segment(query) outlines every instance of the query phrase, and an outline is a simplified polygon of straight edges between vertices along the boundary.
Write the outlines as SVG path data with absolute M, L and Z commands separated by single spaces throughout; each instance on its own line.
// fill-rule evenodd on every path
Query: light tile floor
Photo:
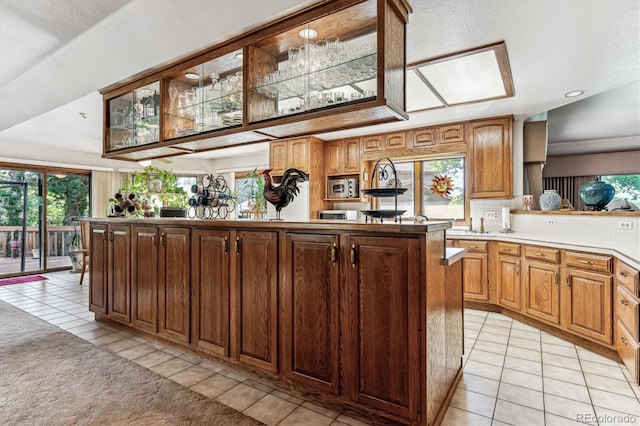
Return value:
M 565 425 L 582 424 L 603 425 L 640 424 L 640 388 L 632 382 L 625 366 L 500 314 L 465 309 L 465 340 L 464 373 L 444 419 L 443 425 Z M 88 277 L 82 286 L 78 285 L 78 275 L 65 272 L 45 274 L 49 280 L 0 287 L 0 299 L 184 386 L 231 407 L 268 425 L 364 425 L 364 423 L 338 412 L 330 410 L 285 392 L 210 360 L 206 361 L 181 351 L 130 333 L 118 330 L 95 321 L 93 313 L 88 311 Z

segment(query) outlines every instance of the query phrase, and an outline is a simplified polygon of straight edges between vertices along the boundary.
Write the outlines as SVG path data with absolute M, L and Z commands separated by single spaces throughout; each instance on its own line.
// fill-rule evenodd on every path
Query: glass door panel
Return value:
M 43 243 L 42 222 L 42 194 L 43 174 L 34 172 L 9 170 L 0 170 L 0 276 L 19 275 L 26 273 L 42 271 L 44 269 L 42 251 Z

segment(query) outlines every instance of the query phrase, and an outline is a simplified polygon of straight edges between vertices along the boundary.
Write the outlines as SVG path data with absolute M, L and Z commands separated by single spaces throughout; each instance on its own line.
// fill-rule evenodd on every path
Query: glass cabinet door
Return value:
M 243 106 L 244 102 L 243 87 L 244 82 L 243 69 L 242 50 L 237 50 L 225 55 L 181 71 L 175 74 L 167 79 L 168 100 L 165 110 L 165 139 L 171 139 L 240 126 L 243 124 Z
M 315 20 L 249 46 L 249 62 L 251 66 L 249 102 L 249 122 L 256 122 L 289 115 L 339 106 L 349 103 L 356 103 L 375 98 L 378 78 L 376 1 L 368 1 Z
M 159 141 L 159 123 L 160 97 L 159 82 L 156 81 L 114 98 L 107 101 L 109 114 L 107 118 L 108 122 L 106 138 L 106 145 L 107 151 L 111 151 L 145 145 Z

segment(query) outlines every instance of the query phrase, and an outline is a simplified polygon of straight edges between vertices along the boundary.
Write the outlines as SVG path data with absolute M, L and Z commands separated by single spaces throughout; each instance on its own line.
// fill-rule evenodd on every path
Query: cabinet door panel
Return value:
M 419 287 L 411 284 L 419 282 L 419 253 L 417 240 L 379 237 L 350 237 L 347 247 L 354 251 L 352 256 L 343 256 L 348 277 L 346 292 L 347 307 L 345 313 L 347 317 L 346 346 L 350 350 L 343 355 L 348 359 L 344 375 L 347 394 L 356 401 L 410 418 L 416 418 L 418 407 L 420 338 L 418 332 L 420 309 Z
M 294 140 L 288 141 L 289 147 L 289 163 L 287 168 L 291 167 L 296 168 L 303 171 L 310 171 L 309 164 L 309 143 L 307 139 L 298 139 Z
M 463 263 L 463 275 L 464 295 L 465 299 L 487 301 L 489 300 L 487 262 L 487 254 L 467 253 L 462 261 Z
M 439 137 L 441 143 L 457 143 L 464 142 L 464 123 L 450 125 L 438 127 Z
M 566 285 L 563 286 L 563 324 L 568 329 L 579 334 L 610 344 L 612 343 L 612 279 L 609 275 L 600 274 L 573 269 L 567 269 Z
M 513 192 L 512 187 L 513 176 L 512 165 L 511 118 L 506 118 L 469 123 L 470 142 L 468 148 L 471 161 L 471 198 L 511 197 Z
M 277 246 L 278 238 L 276 232 L 250 231 L 238 231 L 236 235 L 236 250 L 232 290 L 232 316 L 234 346 L 232 350 L 232 356 L 245 363 L 273 372 L 278 372 L 277 349 L 277 285 L 278 257 Z
M 373 136 L 366 136 L 361 138 L 362 142 L 362 151 L 366 153 L 371 152 L 375 152 L 382 151 L 383 147 L 382 146 L 382 135 L 375 135 Z
M 338 174 L 342 172 L 342 168 L 341 166 L 343 154 L 342 145 L 342 141 L 330 141 L 325 143 L 325 157 L 326 171 L 327 175 Z
M 524 309 L 525 313 L 539 319 L 559 324 L 559 266 L 541 262 L 529 261 L 525 261 L 525 282 Z
M 288 145 L 286 141 L 280 142 L 270 142 L 270 166 L 272 169 L 272 175 L 281 175 L 287 167 Z
M 520 299 L 520 259 L 508 256 L 499 256 L 498 261 L 498 279 L 497 292 L 498 304 L 510 308 L 517 310 L 520 310 L 521 306 Z
M 427 128 L 419 129 L 413 131 L 413 147 L 418 148 L 432 146 L 436 145 L 436 127 Z
M 154 333 L 157 333 L 157 307 L 158 267 L 158 229 L 154 227 L 133 226 L 132 231 L 132 281 L 131 285 L 132 291 L 132 325 L 137 328 Z
M 384 149 L 387 150 L 401 149 L 406 147 L 406 138 L 405 132 L 398 132 L 400 133 L 395 133 L 384 135 L 385 143 Z
M 91 273 L 90 271 L 89 309 L 96 313 L 106 314 L 107 305 L 108 269 L 108 241 L 107 226 L 99 225 L 91 225 Z
M 160 228 L 159 268 L 158 287 L 158 331 L 160 335 L 172 340 L 184 343 L 190 343 L 190 247 L 190 230 L 186 228 Z
M 130 305 L 131 299 L 131 290 L 130 286 L 131 278 L 130 269 L 131 249 L 131 235 L 129 226 L 114 226 L 110 228 L 110 234 L 111 242 L 109 252 L 109 270 L 111 274 L 108 278 L 108 299 L 107 314 L 110 318 L 120 322 L 129 323 L 131 319 Z
M 343 144 L 344 154 L 343 173 L 360 173 L 360 139 L 358 138 L 346 139 Z
M 334 394 L 338 394 L 338 345 L 339 341 L 338 318 L 339 284 L 337 250 L 338 237 L 330 235 L 300 234 L 287 234 L 286 247 L 286 277 L 281 291 L 282 321 L 282 357 L 283 373 L 289 378 L 309 385 L 319 390 Z
M 229 231 L 195 229 L 193 237 L 193 269 L 193 330 L 194 341 L 196 346 L 221 355 L 229 356 Z

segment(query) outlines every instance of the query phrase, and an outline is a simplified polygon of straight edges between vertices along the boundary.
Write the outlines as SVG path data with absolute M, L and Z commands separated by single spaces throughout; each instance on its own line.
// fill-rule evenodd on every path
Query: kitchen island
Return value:
M 463 347 L 462 300 L 459 253 L 445 250 L 445 234 L 451 222 L 365 224 L 342 221 L 301 221 L 197 220 L 161 218 L 128 219 L 91 219 L 90 308 L 99 320 L 116 323 L 185 347 L 201 356 L 210 357 L 251 372 L 331 408 L 343 410 L 377 424 L 439 424 L 460 376 Z

